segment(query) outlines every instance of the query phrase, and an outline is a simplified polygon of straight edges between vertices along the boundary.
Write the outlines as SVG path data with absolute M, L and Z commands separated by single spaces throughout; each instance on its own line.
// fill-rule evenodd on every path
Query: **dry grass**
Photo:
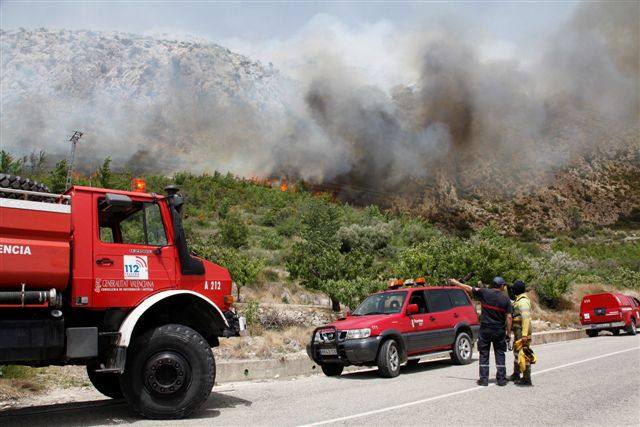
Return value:
M 264 304 L 289 304 L 312 305 L 316 304 L 330 306 L 330 301 L 324 294 L 307 290 L 295 282 L 289 282 L 284 279 L 282 272 L 277 281 L 264 282 L 256 286 L 246 286 L 241 289 L 241 301 L 246 302 L 252 300 L 257 300 Z
M 222 359 L 249 359 L 256 358 L 265 359 L 285 356 L 285 355 L 302 351 L 309 340 L 313 328 L 299 327 L 291 327 L 279 331 L 271 330 L 261 331 L 260 335 L 254 335 L 222 340 L 220 347 L 214 349 L 217 358 Z
M 53 366 L 42 368 L 35 368 L 11 365 L 3 367 L 3 377 L 0 378 L 0 402 L 18 399 L 24 397 L 37 393 L 43 392 L 53 387 L 63 388 L 88 386 L 90 383 L 86 375 L 85 368 L 81 366 Z

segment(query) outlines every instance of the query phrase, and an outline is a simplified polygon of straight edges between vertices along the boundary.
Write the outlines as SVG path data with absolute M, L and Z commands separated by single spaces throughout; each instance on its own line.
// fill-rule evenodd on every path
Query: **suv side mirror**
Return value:
M 418 304 L 409 304 L 406 311 L 407 313 L 407 315 L 411 315 L 419 313 L 419 309 Z

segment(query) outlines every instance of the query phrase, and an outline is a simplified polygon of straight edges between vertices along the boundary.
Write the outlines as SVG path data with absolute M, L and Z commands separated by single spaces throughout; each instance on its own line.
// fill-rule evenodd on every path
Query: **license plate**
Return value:
M 611 324 L 609 323 L 601 323 L 599 324 L 593 324 L 591 325 L 591 329 L 598 329 L 607 328 L 611 326 Z
M 335 348 L 323 348 L 318 351 L 320 351 L 320 355 L 327 356 L 337 355 L 337 349 Z

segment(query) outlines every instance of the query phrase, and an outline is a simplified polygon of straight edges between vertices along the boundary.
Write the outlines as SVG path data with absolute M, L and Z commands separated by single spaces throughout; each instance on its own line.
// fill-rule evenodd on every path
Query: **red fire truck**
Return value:
M 166 187 L 167 196 L 144 192 L 144 182 L 136 180 L 134 192 L 75 186 L 60 196 L 46 193 L 44 187 L 24 178 L 0 174 L 0 364 L 45 365 L 86 365 L 89 378 L 98 391 L 112 398 L 125 398 L 132 408 L 145 417 L 162 419 L 187 417 L 208 398 L 215 380 L 215 363 L 211 348 L 219 345 L 219 338 L 237 336 L 244 327 L 244 319 L 238 317 L 232 307 L 231 277 L 225 268 L 190 255 L 181 222 L 182 198 L 174 186 Z

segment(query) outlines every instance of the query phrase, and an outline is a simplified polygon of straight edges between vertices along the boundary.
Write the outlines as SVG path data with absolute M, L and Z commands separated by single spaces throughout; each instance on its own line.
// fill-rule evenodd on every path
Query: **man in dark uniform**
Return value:
M 482 386 L 488 386 L 490 350 L 491 345 L 493 345 L 497 369 L 496 379 L 499 386 L 507 385 L 505 358 L 507 348 L 506 338 L 511 336 L 513 307 L 510 300 L 504 291 L 507 282 L 501 277 L 497 276 L 493 280 L 491 289 L 472 287 L 450 278 L 449 283 L 460 287 L 477 298 L 481 303 L 480 330 L 479 334 L 478 347 L 480 355 L 480 365 L 479 369 L 480 377 L 477 383 Z

